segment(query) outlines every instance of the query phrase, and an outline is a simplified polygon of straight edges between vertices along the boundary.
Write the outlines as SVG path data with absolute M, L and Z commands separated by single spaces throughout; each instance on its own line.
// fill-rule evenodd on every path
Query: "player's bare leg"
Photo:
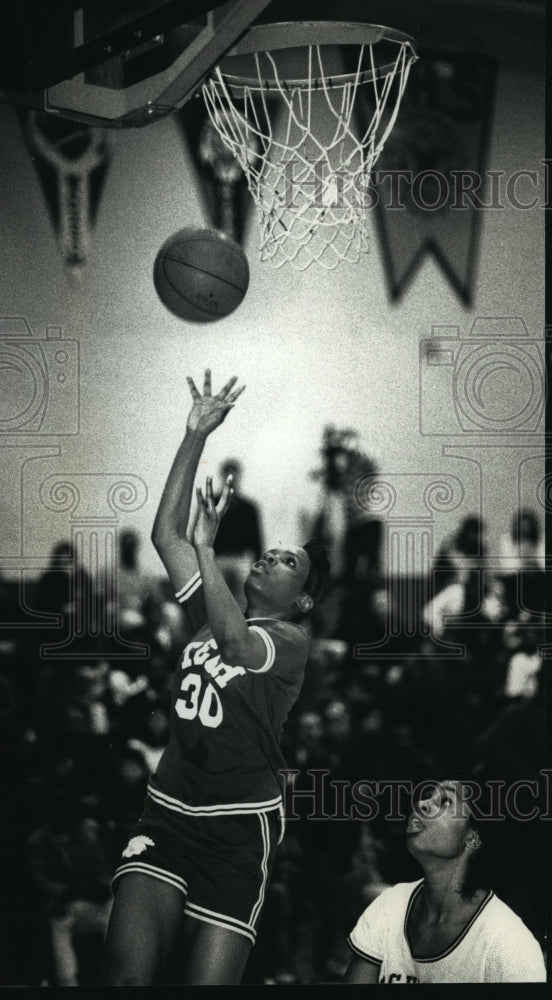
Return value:
M 172 886 L 146 875 L 135 873 L 128 873 L 119 880 L 108 929 L 103 958 L 102 985 L 150 985 L 165 981 L 165 972 L 169 955 L 173 948 L 183 921 L 184 895 Z
M 236 985 L 241 982 L 251 947 L 251 942 L 241 934 L 207 923 L 201 922 L 194 918 L 186 917 L 181 938 L 183 952 L 179 960 L 181 971 L 179 981 L 186 985 Z

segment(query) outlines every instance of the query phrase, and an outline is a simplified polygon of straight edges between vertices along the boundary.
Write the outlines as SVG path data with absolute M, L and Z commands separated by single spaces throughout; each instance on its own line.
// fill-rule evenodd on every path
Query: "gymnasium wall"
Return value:
M 541 338 L 544 319 L 544 213 L 541 206 L 524 212 L 510 208 L 484 213 L 474 308 L 464 308 L 434 261 L 428 259 L 398 306 L 389 304 L 376 234 L 370 255 L 356 265 L 343 264 L 332 273 L 315 268 L 299 274 L 287 267 L 277 271 L 256 259 L 257 225 L 252 216 L 246 249 L 252 270 L 248 295 L 235 315 L 211 325 L 197 326 L 178 321 L 159 303 L 152 282 L 152 266 L 158 247 L 177 227 L 206 224 L 182 135 L 171 118 L 141 130 L 115 132 L 115 151 L 102 198 L 89 261 L 80 285 L 71 286 L 64 274 L 40 187 L 12 108 L 0 105 L 0 235 L 2 316 L 24 316 L 38 337 L 48 325 L 61 326 L 65 337 L 78 341 L 80 352 L 80 431 L 74 436 L 36 439 L 7 437 L 2 448 L 0 566 L 16 556 L 47 556 L 54 542 L 70 535 L 68 514 L 47 509 L 39 495 L 40 482 L 53 473 L 133 474 L 145 481 L 148 496 L 141 508 L 120 519 L 136 525 L 147 539 L 165 477 L 182 434 L 189 401 L 185 377 L 189 372 L 199 381 L 204 365 L 211 364 L 215 384 L 236 373 L 248 386 L 235 411 L 209 444 L 201 472 L 216 475 L 220 460 L 231 454 L 245 463 L 244 491 L 260 501 L 268 543 L 297 539 L 302 512 L 315 511 L 319 493 L 307 473 L 319 464 L 318 448 L 324 423 L 358 427 L 366 450 L 377 458 L 382 473 L 449 474 L 460 478 L 466 496 L 456 511 L 435 516 L 435 545 L 464 515 L 481 509 L 489 527 L 491 546 L 508 526 L 521 489 L 529 495 L 544 473 L 538 438 L 517 447 L 510 437 L 500 447 L 472 449 L 470 458 L 442 454 L 449 438 L 420 434 L 419 345 L 434 325 L 457 326 L 466 334 L 476 316 L 522 316 L 532 337 Z M 500 72 L 488 166 L 511 173 L 518 169 L 539 170 L 544 151 L 544 91 L 540 65 L 533 72 Z M 426 423 L 438 429 L 443 416 L 438 400 L 424 399 Z M 162 570 L 152 547 L 146 544 L 142 559 L 149 568 Z

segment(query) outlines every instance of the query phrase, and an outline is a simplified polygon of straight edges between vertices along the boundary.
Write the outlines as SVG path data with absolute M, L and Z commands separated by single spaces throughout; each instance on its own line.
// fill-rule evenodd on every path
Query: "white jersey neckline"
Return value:
M 407 906 L 403 926 L 403 933 L 405 941 L 413 961 L 417 963 L 431 963 L 439 961 L 451 954 L 460 944 L 464 939 L 474 924 L 494 895 L 493 890 L 488 890 L 477 909 L 463 929 L 452 942 L 448 947 L 438 954 L 429 956 L 416 956 L 413 951 L 410 944 L 407 931 L 408 919 L 415 900 L 423 888 L 424 882 L 423 878 L 413 889 Z

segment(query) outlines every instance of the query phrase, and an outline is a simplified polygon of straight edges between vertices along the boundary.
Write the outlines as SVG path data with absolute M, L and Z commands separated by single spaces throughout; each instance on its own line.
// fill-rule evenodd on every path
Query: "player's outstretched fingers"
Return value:
M 245 387 L 245 383 L 243 386 L 230 393 L 227 398 L 226 402 L 233 405 L 234 403 L 244 390 L 246 386 Z
M 223 387 L 217 395 L 217 397 L 226 402 L 225 398 L 230 391 L 238 380 L 238 376 L 233 376 Z
M 203 394 L 207 396 L 211 396 L 211 368 L 206 368 L 204 375 L 204 385 Z
M 208 510 L 210 514 L 215 514 L 215 507 L 213 491 L 212 482 L 212 477 L 207 477 L 206 484 L 206 505 Z
M 232 485 L 232 477 L 230 474 L 226 480 L 221 496 L 215 509 L 219 520 L 225 515 L 231 500 L 233 492 Z
M 189 386 L 192 397 L 194 401 L 200 399 L 200 394 L 192 378 L 188 376 L 186 376 L 187 381 Z

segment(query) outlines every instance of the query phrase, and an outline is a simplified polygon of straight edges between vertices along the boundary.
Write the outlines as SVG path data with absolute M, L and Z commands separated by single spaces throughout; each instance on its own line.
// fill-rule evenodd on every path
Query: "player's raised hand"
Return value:
M 197 515 L 193 535 L 194 546 L 212 546 L 220 523 L 229 506 L 232 496 L 231 475 L 227 479 L 219 501 L 215 505 L 211 476 L 206 479 L 205 498 L 200 487 L 196 488 L 198 507 Z
M 208 435 L 221 424 L 246 386 L 235 388 L 237 377 L 232 377 L 216 395 L 212 396 L 211 383 L 211 370 L 206 368 L 204 377 L 203 394 L 199 392 L 192 378 L 187 377 L 193 401 L 192 407 L 188 417 L 187 426 L 188 430 L 195 431 Z

